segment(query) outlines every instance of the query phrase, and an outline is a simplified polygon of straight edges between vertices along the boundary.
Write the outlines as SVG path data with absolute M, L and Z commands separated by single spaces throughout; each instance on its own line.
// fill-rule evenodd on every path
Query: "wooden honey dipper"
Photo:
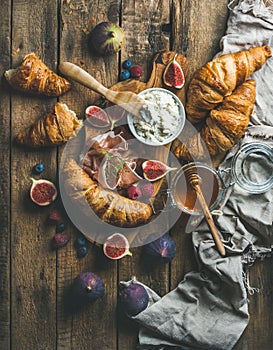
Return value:
M 190 184 L 195 191 L 203 211 L 205 215 L 206 220 L 212 234 L 214 241 L 219 252 L 222 256 L 225 256 L 225 249 L 219 235 L 218 231 L 216 227 L 210 211 L 207 204 L 202 192 L 200 185 L 202 183 L 202 179 L 197 173 L 195 168 L 191 169 L 186 170 L 185 174 L 187 182 Z

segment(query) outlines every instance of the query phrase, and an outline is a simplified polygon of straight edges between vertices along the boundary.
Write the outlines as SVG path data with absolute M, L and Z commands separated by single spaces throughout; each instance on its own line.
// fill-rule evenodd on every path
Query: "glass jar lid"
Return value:
M 259 142 L 252 143 L 246 144 L 237 152 L 232 161 L 232 175 L 234 180 L 240 187 L 249 192 L 254 194 L 263 193 L 270 189 L 273 185 L 273 148 L 272 148 L 266 144 Z

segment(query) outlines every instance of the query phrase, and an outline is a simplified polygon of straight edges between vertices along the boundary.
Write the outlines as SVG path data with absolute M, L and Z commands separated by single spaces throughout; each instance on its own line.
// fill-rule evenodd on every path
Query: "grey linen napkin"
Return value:
M 161 298 L 153 291 L 148 288 L 150 295 L 150 306 L 134 318 L 140 323 L 139 341 L 139 349 L 175 349 L 194 350 L 207 349 L 228 350 L 233 348 L 247 325 L 249 317 L 247 299 L 247 290 L 252 291 L 247 280 L 247 268 L 257 258 L 271 253 L 273 244 L 272 220 L 273 216 L 273 189 L 266 193 L 255 195 L 247 193 L 236 184 L 229 189 L 223 209 L 224 215 L 218 217 L 217 226 L 222 235 L 228 255 L 224 259 L 219 255 L 205 223 L 201 223 L 197 230 L 192 234 L 196 257 L 199 267 L 199 272 L 189 272 L 177 288 Z M 273 49 L 273 3 L 266 0 L 241 0 L 229 2 L 230 13 L 226 35 L 221 39 L 222 53 L 227 53 L 267 44 Z M 225 169 L 230 166 L 231 158 L 244 143 L 260 140 L 273 147 L 273 88 L 272 84 L 273 70 L 273 61 L 271 57 L 260 71 L 256 72 L 253 76 L 257 83 L 257 98 L 254 112 L 251 121 L 251 125 L 241 143 L 230 151 L 220 168 Z

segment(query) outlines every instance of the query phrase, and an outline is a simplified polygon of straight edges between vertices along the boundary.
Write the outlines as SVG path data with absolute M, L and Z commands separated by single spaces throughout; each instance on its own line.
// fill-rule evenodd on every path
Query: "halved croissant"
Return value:
M 206 119 L 206 123 L 199 133 L 188 139 L 187 142 L 182 144 L 176 148 L 174 153 L 177 157 L 185 160 L 200 159 L 205 155 L 205 146 L 208 150 L 210 155 L 214 156 L 227 151 L 242 137 L 248 127 L 256 96 L 256 82 L 253 80 L 248 80 L 241 85 L 229 96 L 224 98 L 223 103 L 210 112 L 210 116 Z
M 62 144 L 68 141 L 71 137 L 76 135 L 82 125 L 82 121 L 78 120 L 75 113 L 68 108 L 66 104 L 58 102 L 44 117 L 40 119 L 35 122 L 28 128 L 18 134 L 16 138 L 16 142 L 20 144 L 35 148 L 43 146 L 53 146 Z
M 249 78 L 252 73 L 261 68 L 268 58 L 272 56 L 271 50 L 269 46 L 261 46 L 244 51 L 223 55 L 216 58 L 199 69 L 194 74 L 187 93 L 187 99 L 186 110 L 188 120 L 194 123 L 198 122 L 208 115 L 208 111 L 213 109 L 223 101 L 224 97 L 231 95 L 237 86 L 241 85 L 245 80 Z
M 18 90 L 37 94 L 44 95 L 51 97 L 55 96 L 59 96 L 65 93 L 71 88 L 71 84 L 65 78 L 61 77 L 48 68 L 34 53 L 30 53 L 24 57 L 23 63 L 18 68 L 7 70 L 4 74 L 8 82 L 13 88 Z
M 65 180 L 64 184 L 67 194 L 81 207 L 83 207 L 83 200 L 87 202 L 87 203 L 98 217 L 103 221 L 107 223 L 121 227 L 134 227 L 146 223 L 152 214 L 152 209 L 150 205 L 134 200 L 129 199 L 122 196 L 115 192 L 102 188 L 97 182 L 93 181 L 85 171 L 77 164 L 75 160 L 71 159 L 65 164 L 64 172 L 65 174 Z

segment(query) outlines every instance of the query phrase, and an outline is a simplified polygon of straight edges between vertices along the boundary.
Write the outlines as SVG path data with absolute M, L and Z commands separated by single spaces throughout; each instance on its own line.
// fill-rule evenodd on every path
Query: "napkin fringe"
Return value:
M 250 250 L 242 255 L 243 273 L 243 279 L 244 285 L 249 295 L 252 295 L 260 292 L 260 288 L 254 287 L 250 285 L 249 274 L 250 267 L 252 266 L 257 259 L 263 260 L 272 256 L 273 251 L 273 247 L 269 248 L 256 248 L 252 245 L 251 244 L 250 249 Z

